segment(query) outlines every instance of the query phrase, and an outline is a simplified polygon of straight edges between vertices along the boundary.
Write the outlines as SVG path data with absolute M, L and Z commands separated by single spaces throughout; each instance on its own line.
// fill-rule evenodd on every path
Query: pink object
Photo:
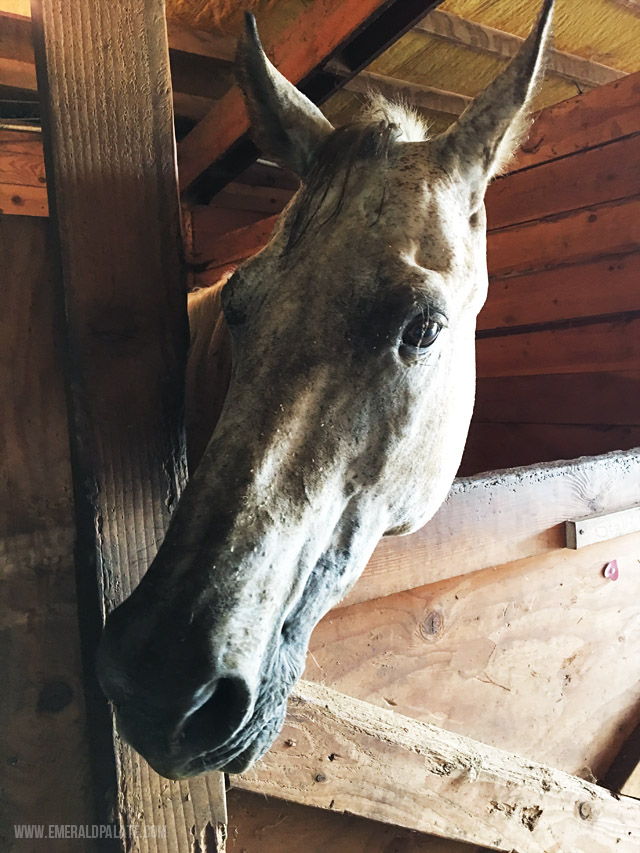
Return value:
M 606 578 L 614 581 L 618 579 L 619 574 L 619 570 L 617 560 L 611 560 L 605 567 L 603 573 Z

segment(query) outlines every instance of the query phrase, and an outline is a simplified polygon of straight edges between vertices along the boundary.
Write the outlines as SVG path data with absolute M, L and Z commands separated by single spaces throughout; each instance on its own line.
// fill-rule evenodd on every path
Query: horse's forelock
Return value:
M 342 207 L 352 170 L 358 162 L 377 161 L 382 167 L 386 162 L 390 151 L 395 143 L 410 141 L 424 141 L 428 136 L 427 127 L 415 111 L 400 103 L 391 102 L 380 95 L 372 95 L 366 107 L 356 120 L 335 130 L 319 146 L 311 168 L 305 177 L 290 220 L 287 251 L 294 247 L 304 235 L 317 216 L 335 180 L 340 177 L 341 181 L 335 203 L 331 211 L 318 225 L 323 224 L 338 214 Z

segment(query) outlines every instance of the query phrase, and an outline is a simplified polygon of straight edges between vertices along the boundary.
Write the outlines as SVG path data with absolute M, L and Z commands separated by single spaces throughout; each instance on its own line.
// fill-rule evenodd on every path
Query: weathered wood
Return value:
M 478 381 L 474 417 L 476 423 L 576 424 L 589 425 L 631 425 L 640 424 L 640 371 L 628 371 L 619 373 L 591 373 L 487 378 Z
M 25 842 L 15 839 L 14 824 L 91 823 L 92 798 L 87 747 L 73 565 L 73 515 L 66 412 L 59 345 L 54 331 L 54 303 L 47 248 L 47 221 L 21 217 L 0 217 L 0 494 L 0 635 L 1 639 L 0 694 L 0 788 L 3 792 L 0 813 L 0 848 L 8 853 L 26 850 Z M 50 851 L 61 850 L 51 841 Z
M 637 629 L 637 602 L 640 591 L 640 536 L 636 534 L 574 552 L 565 548 L 337 610 L 328 614 L 314 630 L 304 677 L 378 705 L 587 778 L 602 777 L 640 718 L 640 635 Z M 617 582 L 603 577 L 603 567 L 615 558 L 620 568 Z
M 640 454 L 638 450 L 500 472 L 456 480 L 447 500 L 428 524 L 409 536 L 384 538 L 379 544 L 363 574 L 341 605 L 345 606 L 523 558 L 542 554 L 564 547 L 564 521 L 593 512 L 622 509 L 634 503 L 640 490 Z
M 544 110 L 540 113 L 520 151 L 511 167 L 511 172 L 591 148 L 638 132 L 637 110 L 640 99 L 640 71 L 584 94 L 580 95 Z
M 640 252 L 624 255 L 608 256 L 570 264 L 562 264 L 562 255 L 557 260 L 561 263 L 551 268 L 513 275 L 491 276 L 488 299 L 478 318 L 478 329 L 493 329 L 571 319 L 577 315 L 589 317 L 640 310 L 640 296 L 637 285 L 640 275 Z M 627 231 L 632 230 L 633 222 L 626 224 Z
M 279 36 L 276 43 L 266 44 L 266 51 L 277 68 L 290 80 L 297 83 L 321 64 L 351 36 L 362 28 L 385 5 L 379 0 L 344 0 L 339 4 L 313 4 L 304 8 L 299 15 Z M 184 190 L 211 163 L 226 153 L 249 128 L 248 119 L 240 91 L 236 87 L 219 100 L 207 116 L 181 141 L 178 151 L 179 159 L 180 185 Z
M 325 808 L 331 808 L 506 851 L 521 850 L 531 853 L 548 853 L 552 850 L 579 850 L 583 853 L 600 853 L 604 850 L 635 851 L 640 840 L 640 806 L 635 800 L 614 798 L 608 791 L 557 770 L 351 698 L 314 684 L 300 681 L 290 702 L 287 720 L 277 744 L 253 770 L 231 780 L 235 786 Z
M 560 326 L 538 331 L 516 333 L 478 339 L 476 348 L 478 372 L 479 377 L 515 376 L 560 373 L 604 372 L 634 370 L 640 363 L 640 319 L 634 314 L 627 316 L 623 314 L 607 321 L 590 322 L 584 325 L 578 323 L 568 328 Z
M 472 99 L 463 95 L 429 86 L 412 83 L 372 72 L 362 72 L 344 84 L 344 90 L 365 95 L 373 91 L 378 91 L 387 98 L 391 100 L 401 100 L 411 105 L 427 111 L 440 113 L 449 117 L 458 117 L 469 104 Z
M 626 138 L 529 169 L 499 178 L 488 188 L 486 200 L 488 226 L 490 230 L 595 205 L 604 202 L 640 194 L 640 134 Z
M 95 0 L 33 0 L 36 62 L 41 97 L 50 207 L 55 225 L 60 295 L 64 302 L 69 355 L 68 381 L 72 420 L 72 456 L 78 539 L 77 547 L 78 583 L 87 665 L 87 690 L 94 742 L 100 737 L 102 750 L 95 763 L 97 777 L 115 761 L 119 782 L 118 792 L 99 784 L 102 808 L 111 808 L 120 824 L 148 823 L 168 827 L 167 839 L 147 838 L 149 851 L 191 851 L 194 836 L 224 822 L 224 796 L 220 774 L 189 786 L 165 782 L 117 739 L 108 751 L 106 706 L 89 665 L 104 611 L 112 608 L 134 585 L 154 555 L 186 476 L 181 413 L 187 340 L 186 303 L 180 259 L 180 222 L 176 181 L 167 39 L 162 6 L 152 0 L 127 0 L 113 5 Z M 99 61 L 99 80 L 92 73 Z
M 228 792 L 229 812 L 229 839 L 227 843 L 229 853 L 279 853 L 290 850 L 294 853 L 325 853 L 330 850 L 339 853 L 484 853 L 487 849 L 441 838 L 330 810 L 314 808 L 233 788 Z
M 607 255 L 625 254 L 640 251 L 640 232 L 629 224 L 638 221 L 640 214 L 640 196 L 601 204 L 527 224 L 513 226 L 489 232 L 487 242 L 487 255 L 489 269 L 492 275 L 503 275 L 590 260 Z
M 436 9 L 429 13 L 415 29 L 484 54 L 509 59 L 516 55 L 525 39 L 521 37 Z M 596 87 L 624 77 L 625 73 L 597 62 L 554 49 L 550 49 L 547 61 L 547 73 L 567 80 L 581 86 Z

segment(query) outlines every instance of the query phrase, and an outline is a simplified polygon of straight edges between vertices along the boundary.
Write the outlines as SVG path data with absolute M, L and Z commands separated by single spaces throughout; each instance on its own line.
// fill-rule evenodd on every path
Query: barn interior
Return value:
M 333 4 L 314 0 L 167 0 L 165 19 L 153 23 L 168 47 L 170 87 L 159 94 L 137 76 L 153 49 L 127 53 L 151 26 L 150 2 L 126 0 L 118 12 L 93 0 L 33 0 L 0 0 L 0 259 L 1 293 L 0 535 L 4 680 L 10 700 L 2 705 L 3 789 L 7 807 L 0 828 L 3 850 L 31 850 L 14 835 L 15 824 L 90 824 L 111 821 L 162 827 L 157 836 L 110 848 L 158 851 L 223 851 L 266 853 L 287 850 L 410 853 L 632 851 L 640 845 L 640 525 L 634 520 L 640 493 L 640 5 L 639 0 L 557 0 L 553 46 L 530 133 L 514 161 L 487 191 L 489 297 L 478 319 L 476 405 L 462 465 L 448 501 L 423 531 L 382 541 L 359 583 L 314 631 L 304 682 L 281 738 L 257 770 L 235 777 L 169 783 L 113 738 L 109 712 L 91 678 L 91 657 L 103 612 L 143 574 L 171 515 L 160 482 L 167 444 L 158 415 L 179 392 L 180 362 L 165 352 L 180 335 L 162 319 L 184 309 L 171 281 L 184 276 L 190 290 L 213 284 L 266 244 L 276 218 L 297 189 L 297 178 L 266 159 L 251 141 L 232 65 L 245 7 L 255 13 L 267 54 L 338 126 L 351 120 L 372 89 L 411 105 L 442 133 L 516 53 L 536 18 L 538 4 L 525 0 L 342 0 Z M 153 151 L 161 178 L 151 214 L 118 177 L 138 127 L 128 114 L 134 99 L 140 107 L 140 158 Z M 465 768 L 423 789 L 422 767 L 407 758 L 433 748 L 406 718 L 454 737 Z M 124 244 L 135 213 L 151 235 L 127 276 L 140 275 L 143 285 L 115 292 L 114 247 Z M 585 547 L 567 547 L 566 525 L 582 518 L 623 513 Z M 175 131 L 183 264 L 165 255 L 176 180 L 169 126 Z M 65 163 L 79 185 L 53 184 L 46 164 Z M 135 412 L 144 441 L 123 436 L 122 411 Z M 375 739 L 365 723 L 371 706 L 380 713 Z M 492 751 L 470 772 L 469 749 Z M 60 838 L 50 850 L 93 849 Z M 145 356 L 152 333 L 162 340 L 162 353 Z M 487 770 L 500 750 L 509 755 L 503 770 Z M 125 324 L 151 305 L 149 324 Z M 125 204 L 133 211 L 122 227 L 112 224 Z M 103 195 L 104 174 L 122 195 Z M 536 763 L 564 774 L 549 782 Z M 414 740 L 410 749 L 397 732 L 404 724 Z M 168 377 L 161 391 L 145 371 Z M 333 706 L 338 693 L 360 703 Z M 77 359 L 87 364 L 86 375 L 75 377 Z M 143 271 L 145 253 L 159 259 Z

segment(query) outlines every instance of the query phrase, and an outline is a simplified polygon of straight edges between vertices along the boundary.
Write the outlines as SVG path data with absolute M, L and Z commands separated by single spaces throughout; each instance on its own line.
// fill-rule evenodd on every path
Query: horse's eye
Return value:
M 433 344 L 437 338 L 442 328 L 442 324 L 432 317 L 419 315 L 410 322 L 405 329 L 402 338 L 402 343 L 414 349 L 425 350 Z

